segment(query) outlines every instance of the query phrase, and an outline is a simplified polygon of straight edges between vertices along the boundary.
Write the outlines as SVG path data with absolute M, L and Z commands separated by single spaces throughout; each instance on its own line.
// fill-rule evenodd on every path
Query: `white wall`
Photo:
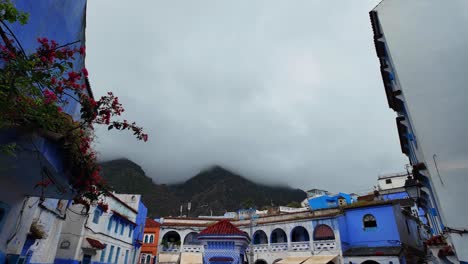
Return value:
M 107 262 L 111 246 L 114 246 L 113 254 L 111 262 L 114 262 L 117 252 L 117 248 L 121 248 L 117 264 L 124 263 L 126 250 L 128 250 L 128 264 L 132 261 L 134 252 L 133 245 L 133 231 L 129 238 L 129 225 L 125 226 L 123 234 L 121 236 L 121 227 L 120 223 L 117 233 L 115 233 L 115 222 L 113 222 L 112 228 L 108 230 L 108 224 L 114 210 L 123 215 L 134 222 L 137 214 L 112 197 L 106 197 L 105 200 L 109 207 L 108 211 L 99 216 L 98 224 L 93 222 L 96 206 L 91 207 L 88 214 L 82 211 L 83 206 L 79 205 L 74 205 L 70 208 L 74 213 L 68 214 L 67 220 L 64 224 L 60 238 L 59 247 L 57 251 L 57 258 L 64 259 L 72 259 L 81 261 L 86 253 L 92 256 L 91 261 L 100 262 L 101 258 L 102 250 L 98 250 L 92 251 L 82 249 L 88 243 L 85 238 L 91 238 L 97 240 L 106 245 L 104 262 Z M 71 245 L 69 249 L 61 249 L 60 244 L 65 241 L 69 241 Z
M 460 229 L 468 229 L 468 204 L 465 199 L 467 186 L 468 164 L 468 121 L 468 95 L 466 85 L 468 81 L 467 67 L 468 55 L 466 51 L 468 44 L 468 0 L 453 0 L 449 1 L 437 0 L 412 1 L 402 0 L 385 0 L 376 7 L 385 38 L 396 73 L 397 81 L 401 87 L 418 144 L 419 159 L 427 165 L 429 171 L 422 171 L 429 176 L 439 204 L 439 209 L 445 226 Z M 451 235 L 460 260 L 468 261 L 468 236 Z
M 380 190 L 386 190 L 396 188 L 400 188 L 405 186 L 405 182 L 407 178 L 407 175 L 403 176 L 391 177 L 379 178 L 378 181 L 378 186 Z M 390 183 L 387 183 L 387 181 L 390 181 Z

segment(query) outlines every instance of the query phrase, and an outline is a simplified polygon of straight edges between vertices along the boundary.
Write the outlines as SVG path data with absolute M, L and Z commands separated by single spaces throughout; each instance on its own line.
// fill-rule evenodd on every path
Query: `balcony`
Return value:
M 199 253 L 204 251 L 204 249 L 203 245 L 183 245 L 181 249 L 182 252 L 190 252 Z
M 309 241 L 305 241 L 303 242 L 291 242 L 290 246 L 290 250 L 295 251 L 309 251 L 310 249 L 310 243 Z
M 180 252 L 181 247 L 178 245 L 174 244 L 170 244 L 166 246 L 162 246 L 162 248 L 161 246 L 162 252 L 167 252 L 171 253 L 172 252 L 176 253 Z
M 321 240 L 319 241 L 314 241 L 313 243 L 313 247 L 314 251 L 320 251 L 318 252 L 325 251 L 337 251 L 337 245 L 336 240 Z
M 275 243 L 270 245 L 270 252 L 279 252 L 288 251 L 288 244 L 286 243 Z
M 269 252 L 270 249 L 268 244 L 255 244 L 257 245 L 253 245 L 253 247 L 252 247 L 255 253 L 265 252 Z

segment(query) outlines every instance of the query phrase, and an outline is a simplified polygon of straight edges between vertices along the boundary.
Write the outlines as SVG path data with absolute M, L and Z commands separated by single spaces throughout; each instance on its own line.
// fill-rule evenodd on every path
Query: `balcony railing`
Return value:
M 290 250 L 297 251 L 309 251 L 310 249 L 310 241 L 306 241 L 302 242 L 291 242 L 290 246 Z
M 314 251 L 336 251 L 337 249 L 337 245 L 336 240 L 323 240 L 319 241 L 314 241 L 313 244 Z
M 183 245 L 181 249 L 182 252 L 197 252 L 195 253 L 203 252 L 204 250 L 203 246 L 201 245 Z
M 257 245 L 253 245 L 253 248 L 254 252 L 268 252 L 269 250 L 269 245 L 267 244 L 255 244 Z
M 270 252 L 277 252 L 288 251 L 288 244 L 286 243 L 272 243 L 274 244 L 270 244 Z
M 335 253 L 338 249 L 336 240 L 325 240 L 321 241 L 308 241 L 296 242 L 284 243 L 262 244 L 257 244 L 253 245 L 247 249 L 249 253 L 252 248 L 255 253 L 269 253 L 290 251 L 297 252 L 305 251 L 309 251 L 313 250 L 316 254 L 320 254 L 322 252 L 330 252 L 330 251 Z
M 164 246 L 162 247 L 162 251 L 165 252 L 179 252 L 180 250 L 180 246 L 178 245 L 170 245 L 166 247 Z

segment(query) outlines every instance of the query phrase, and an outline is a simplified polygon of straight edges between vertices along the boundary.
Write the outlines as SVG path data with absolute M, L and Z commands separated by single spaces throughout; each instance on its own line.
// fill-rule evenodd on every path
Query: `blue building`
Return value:
M 363 263 L 366 261 L 375 261 L 378 263 L 416 263 L 424 258 L 423 246 L 419 231 L 419 220 L 406 210 L 402 210 L 401 201 L 377 201 L 362 205 L 357 205 L 345 207 L 342 215 L 337 217 L 340 233 L 341 245 L 344 263 Z
M 18 226 L 23 226 L 27 231 L 33 219 L 25 217 L 26 211 L 24 207 L 31 201 L 25 197 L 42 197 L 47 199 L 38 199 L 37 204 L 44 210 L 48 210 L 62 217 L 55 209 L 60 206 L 60 213 L 68 204 L 62 199 L 71 199 L 74 195 L 74 191 L 70 186 L 70 169 L 66 164 L 61 146 L 57 140 L 44 134 L 12 128 L 0 128 L 0 146 L 15 143 L 17 147 L 13 156 L 0 153 L 0 206 L 0 263 L 4 263 L 6 254 L 21 255 L 22 250 L 31 240 L 24 236 L 20 237 L 20 232 L 15 231 Z M 80 46 L 85 44 L 86 7 L 86 0 L 81 0 L 66 2 L 55 0 L 35 1 L 19 0 L 14 2 L 18 10 L 29 13 L 29 22 L 25 25 L 7 23 L 0 25 L 4 32 L 12 31 L 26 54 L 33 52 L 38 45 L 37 38 L 44 37 L 55 40 L 60 43 L 78 42 Z M 80 105 L 73 100 L 69 100 L 69 104 L 63 105 L 63 111 L 71 116 L 77 121 L 80 117 Z M 76 72 L 83 68 L 86 59 L 82 56 L 75 59 L 74 66 Z M 42 181 L 48 179 L 55 183 L 47 188 L 37 187 L 37 183 Z M 55 221 L 40 223 L 47 230 L 52 230 Z M 91 94 L 89 85 L 82 93 Z M 3 40 L 0 40 L 0 44 L 4 45 Z M 81 84 L 87 84 L 83 79 Z M 48 202 L 48 198 L 55 198 Z
M 396 114 L 396 126 L 400 141 L 401 151 L 407 156 L 412 166 L 413 184 L 419 188 L 421 197 L 420 206 L 428 215 L 428 220 L 433 235 L 443 235 L 461 263 L 468 263 L 468 235 L 459 236 L 468 232 L 468 205 L 465 198 L 468 168 L 465 164 L 468 153 L 468 143 L 465 139 L 468 132 L 465 120 L 468 113 L 466 86 L 468 78 L 465 72 L 457 69 L 464 69 L 467 56 L 464 47 L 467 41 L 459 37 L 467 35 L 468 31 L 464 28 L 459 31 L 453 31 L 453 24 L 466 23 L 466 16 L 457 10 L 468 9 L 468 2 L 461 0 L 448 1 L 443 2 L 430 0 L 418 3 L 412 1 L 396 0 L 384 0 L 370 12 L 375 46 L 388 105 Z
M 337 194 L 324 194 L 308 198 L 309 204 L 311 210 L 317 210 L 321 209 L 334 208 L 342 206 L 352 204 L 354 201 L 354 199 L 350 194 L 342 193 L 341 192 Z
M 134 249 L 131 263 L 136 263 L 140 252 L 143 241 L 144 232 L 147 214 L 148 210 L 141 200 L 141 196 L 139 196 L 140 198 L 138 204 L 138 213 L 136 217 L 136 226 L 134 230 L 133 237 L 134 241 L 133 242 Z
M 247 233 L 240 230 L 229 222 L 228 220 L 222 220 L 201 231 L 198 236 L 198 240 L 204 245 L 203 264 L 243 264 L 246 259 L 245 252 L 250 242 L 250 239 Z

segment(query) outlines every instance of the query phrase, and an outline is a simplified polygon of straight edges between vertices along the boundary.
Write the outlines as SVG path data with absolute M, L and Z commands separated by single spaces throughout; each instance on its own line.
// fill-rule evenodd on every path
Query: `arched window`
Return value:
M 154 235 L 150 235 L 149 242 L 149 243 L 153 243 L 154 241 Z
M 364 228 L 373 228 L 377 227 L 377 222 L 375 217 L 371 214 L 365 214 L 363 218 L 363 222 Z
M 273 243 L 287 243 L 287 238 L 286 234 L 284 230 L 280 228 L 276 228 L 276 229 L 272 231 L 270 238 L 270 242 Z
M 302 226 L 295 226 L 291 232 L 291 241 L 293 242 L 297 242 L 310 241 L 309 234 L 307 230 Z
M 145 234 L 144 237 L 144 243 L 148 243 L 148 235 Z
M 315 227 L 313 235 L 315 241 L 316 240 L 334 240 L 335 238 L 334 232 L 332 228 L 327 225 L 323 224 L 320 224 Z
M 253 238 L 253 244 L 268 244 L 268 241 L 266 233 L 262 230 L 258 230 L 254 233 Z
M 147 264 L 150 263 L 151 259 L 151 257 L 152 256 L 148 255 L 146 257 L 146 262 Z

